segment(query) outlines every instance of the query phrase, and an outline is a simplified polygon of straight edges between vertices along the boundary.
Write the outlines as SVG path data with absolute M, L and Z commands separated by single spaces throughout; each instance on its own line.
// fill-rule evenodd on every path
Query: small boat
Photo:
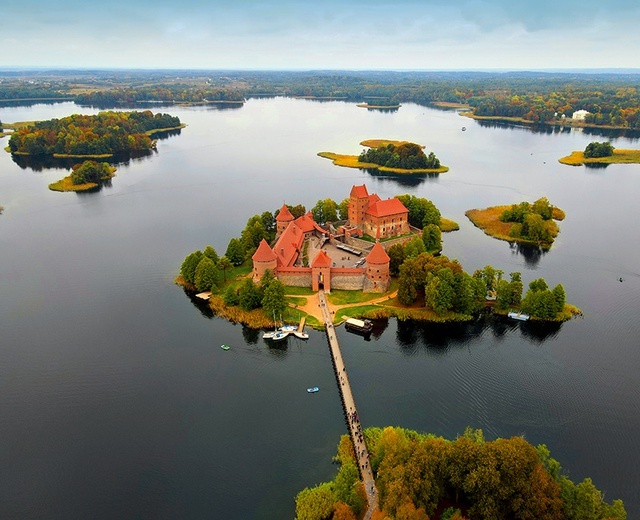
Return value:
M 360 320 L 352 318 L 348 318 L 345 323 L 346 330 L 353 332 L 364 334 L 370 333 L 373 327 L 373 323 L 369 320 Z
M 307 391 L 309 393 L 315 393 L 319 391 L 319 388 L 317 387 L 310 387 L 312 388 L 308 388 Z
M 230 348 L 231 347 L 225 344 L 224 344 L 219 347 L 224 350 L 229 350 Z
M 508 317 L 514 319 L 522 321 L 527 321 L 531 317 L 527 314 L 526 314 L 519 312 L 514 312 L 512 311 L 508 313 Z
M 272 335 L 268 335 L 270 336 L 265 338 L 274 341 L 279 341 L 283 340 L 288 337 L 290 333 L 285 331 L 275 331 Z M 269 333 L 265 333 L 266 334 L 262 336 L 264 337 Z
M 309 334 L 305 332 L 299 332 L 296 330 L 292 332 L 295 336 L 301 339 L 305 339 L 305 340 L 309 338 Z
M 298 327 L 294 325 L 282 325 L 278 330 L 286 332 L 292 332 L 296 331 Z
M 462 129 L 462 131 L 466 131 L 466 127 L 463 126 Z

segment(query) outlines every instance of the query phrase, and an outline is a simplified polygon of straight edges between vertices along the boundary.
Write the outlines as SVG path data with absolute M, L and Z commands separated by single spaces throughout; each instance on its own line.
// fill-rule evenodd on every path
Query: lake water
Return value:
M 545 443 L 574 481 L 590 475 L 609 501 L 622 497 L 631 519 L 640 516 L 640 403 L 640 308 L 639 165 L 613 165 L 603 169 L 562 166 L 557 159 L 600 138 L 578 131 L 542 133 L 515 126 L 486 126 L 449 112 L 409 104 L 392 113 L 368 111 L 352 105 L 277 98 L 250 100 L 240 109 L 163 108 L 189 125 L 180 134 L 159 141 L 156 153 L 119 165 L 111 186 L 91 194 L 53 193 L 46 186 L 67 174 L 61 170 L 16 165 L 9 153 L 0 154 L 0 298 L 0 515 L 4 518 L 126 519 L 221 518 L 293 519 L 295 493 L 334 476 L 337 469 L 331 462 L 340 435 L 346 430 L 325 336 L 310 330 L 310 340 L 271 349 L 251 330 L 212 317 L 172 282 L 185 255 L 210 243 L 222 254 L 250 216 L 289 203 L 312 207 L 319 198 L 344 199 L 354 184 L 364 184 L 383 198 L 406 192 L 433 200 L 444 216 L 460 222 L 461 230 L 444 236 L 444 253 L 471 271 L 489 264 L 506 272 L 521 271 L 525 284 L 538 277 L 565 285 L 568 301 L 583 309 L 585 318 L 546 328 L 494 319 L 450 327 L 391 321 L 381 324 L 371 341 L 337 330 L 364 426 L 398 425 L 455 438 L 467 425 L 483 429 L 489 439 L 523 434 L 532 444 Z M 464 217 L 465 210 L 544 197 L 567 212 L 553 248 L 542 256 L 487 237 Z M 337 167 L 316 152 L 360 153 L 359 141 L 369 138 L 403 139 L 425 144 L 451 171 L 437 177 L 397 178 Z M 64 104 L 0 108 L 0 120 L 8 122 L 51 118 L 95 110 Z M 612 141 L 617 148 L 639 148 L 638 139 L 622 137 Z M 318 394 L 307 394 L 308 386 L 320 386 Z

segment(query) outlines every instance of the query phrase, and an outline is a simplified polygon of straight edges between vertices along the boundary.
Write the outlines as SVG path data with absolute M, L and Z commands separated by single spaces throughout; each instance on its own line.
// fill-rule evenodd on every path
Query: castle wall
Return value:
M 312 287 L 312 281 L 311 268 L 279 268 L 277 278 L 285 285 L 301 287 Z
M 363 288 L 365 279 L 364 274 L 365 270 L 361 268 L 331 268 L 331 286 L 333 289 L 348 290 L 362 290 Z
M 389 288 L 390 284 L 390 279 L 375 281 L 365 277 L 363 287 L 363 292 L 368 293 L 382 293 L 386 292 Z

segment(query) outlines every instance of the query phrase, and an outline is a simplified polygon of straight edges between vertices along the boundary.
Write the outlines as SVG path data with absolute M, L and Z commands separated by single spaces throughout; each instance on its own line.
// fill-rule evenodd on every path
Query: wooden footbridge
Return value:
M 334 368 L 347 421 L 361 477 L 367 494 L 368 508 L 364 518 L 369 520 L 374 511 L 378 509 L 378 495 L 369 456 L 355 403 L 344 363 L 334 329 L 332 315 L 328 308 L 324 290 L 319 290 L 318 295 L 318 303 L 322 312 L 333 361 Z

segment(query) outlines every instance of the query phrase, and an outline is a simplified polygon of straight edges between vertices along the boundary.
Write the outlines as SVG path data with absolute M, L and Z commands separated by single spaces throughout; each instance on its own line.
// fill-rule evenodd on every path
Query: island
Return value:
M 207 300 L 211 312 L 235 322 L 240 322 L 255 328 L 272 328 L 275 320 L 297 322 L 304 317 L 309 326 L 323 328 L 322 313 L 316 302 L 316 294 L 322 288 L 326 293 L 336 326 L 349 318 L 396 318 L 440 322 L 471 321 L 484 308 L 491 307 L 498 313 L 525 311 L 532 321 L 565 321 L 580 313 L 579 309 L 566 303 L 564 289 L 560 283 L 551 290 L 543 279 L 533 280 L 524 296 L 520 273 L 511 273 L 510 281 L 504 280 L 502 271 L 488 266 L 469 275 L 460 263 L 441 254 L 443 228 L 456 229 L 458 224 L 444 220 L 436 206 L 429 200 L 406 194 L 383 200 L 376 194 L 369 193 L 365 185 L 352 186 L 349 197 L 339 204 L 330 199 L 319 200 L 310 212 L 303 205 L 292 206 L 284 205 L 273 213 L 266 211 L 249 219 L 240 237 L 231 239 L 223 256 L 219 256 L 212 246 L 192 252 L 184 260 L 175 281 L 190 294 Z
M 624 149 L 616 149 L 608 142 L 593 142 L 588 144 L 583 152 L 575 151 L 568 156 L 559 159 L 560 163 L 568 165 L 575 166 L 594 164 L 640 164 L 640 150 Z
M 558 208 L 551 205 L 547 199 L 543 197 L 532 204 L 526 201 L 518 204 L 468 210 L 465 214 L 475 226 L 481 229 L 488 235 L 501 240 L 539 246 L 546 250 L 550 248 L 555 238 L 559 232 L 559 228 L 555 220 L 561 221 L 565 218 L 564 212 Z
M 362 152 L 359 156 L 338 154 L 331 152 L 319 152 L 318 156 L 332 160 L 335 165 L 339 166 L 363 169 L 376 169 L 380 171 L 401 174 L 436 173 L 443 173 L 449 170 L 448 166 L 441 165 L 439 160 L 432 151 L 427 155 L 423 152 L 424 146 L 406 141 L 401 141 L 381 139 L 369 139 L 359 143 L 369 149 Z
M 87 160 L 80 164 L 77 164 L 72 167 L 72 173 L 68 176 L 56 182 L 49 185 L 49 189 L 53 191 L 65 192 L 72 191 L 90 191 L 96 189 L 104 182 L 112 178 L 115 174 L 116 168 L 112 167 L 107 162 L 98 163 L 91 160 Z
M 9 140 L 8 151 L 16 155 L 48 155 L 58 158 L 108 158 L 117 153 L 127 153 L 139 151 L 148 151 L 156 147 L 152 136 L 159 133 L 184 127 L 178 117 L 158 113 L 154 115 L 151 111 L 133 112 L 106 111 L 95 115 L 82 115 L 76 114 L 63 118 L 17 125 Z
M 623 520 L 627 518 L 623 502 L 618 499 L 608 503 L 589 477 L 576 484 L 569 478 L 544 444 L 534 446 L 520 436 L 486 440 L 482 430 L 467 428 L 462 435 L 452 440 L 399 427 L 371 428 L 362 430 L 363 439 L 369 453 L 379 499 L 379 510 L 372 514 L 372 520 L 399 519 L 428 520 L 435 517 L 444 520 L 463 520 L 468 519 L 493 520 L 501 518 L 551 520 L 559 519 L 574 520 L 594 519 Z M 367 490 L 360 479 L 356 454 L 349 436 L 343 434 L 339 442 L 335 459 L 339 466 L 335 480 L 304 489 L 296 496 L 296 518 L 308 520 L 354 520 L 362 517 L 367 508 Z
M 371 110 L 395 110 L 399 109 L 402 105 L 396 102 L 395 103 L 385 104 L 379 103 L 375 104 L 365 103 L 360 103 L 356 105 L 357 107 L 370 109 Z

